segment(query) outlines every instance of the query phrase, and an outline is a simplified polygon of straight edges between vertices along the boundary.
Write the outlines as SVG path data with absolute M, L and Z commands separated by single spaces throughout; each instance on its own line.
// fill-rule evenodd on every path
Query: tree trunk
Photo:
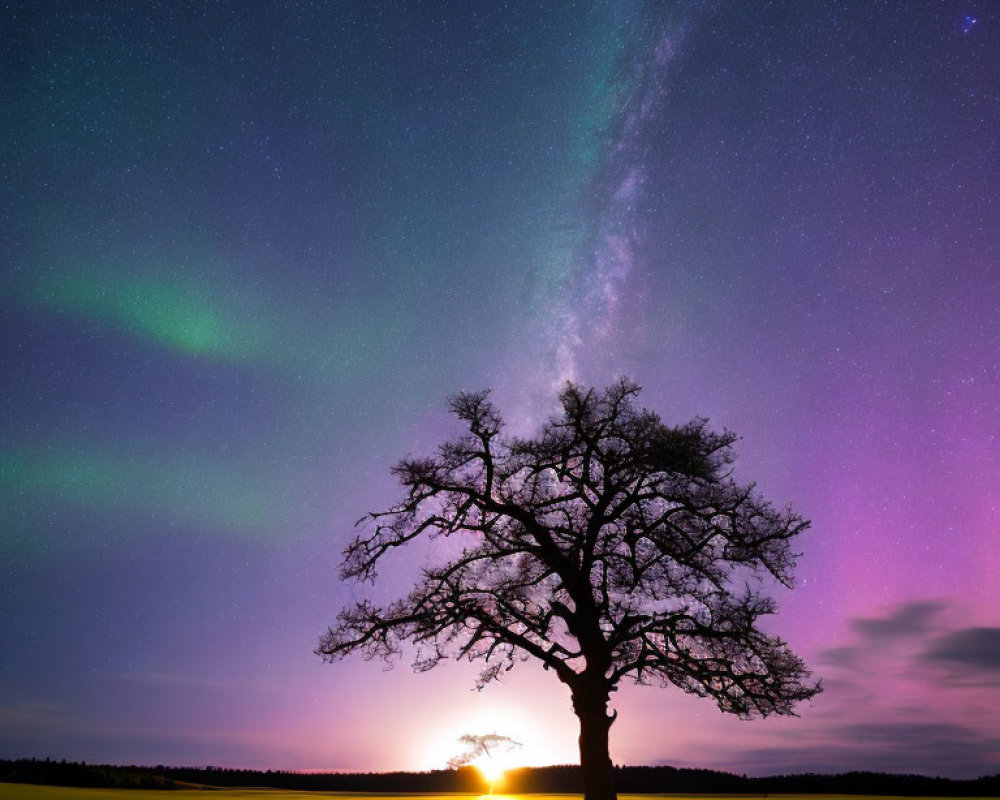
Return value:
M 580 721 L 580 762 L 584 785 L 584 800 L 617 800 L 617 795 L 613 780 L 612 765 L 609 753 L 609 730 L 615 718 L 607 714 L 608 694 L 578 692 L 573 694 L 573 707 Z

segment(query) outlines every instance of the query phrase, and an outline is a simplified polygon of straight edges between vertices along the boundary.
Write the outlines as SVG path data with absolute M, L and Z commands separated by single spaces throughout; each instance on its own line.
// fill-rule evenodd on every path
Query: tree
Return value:
M 803 663 L 782 640 L 758 630 L 757 619 L 776 612 L 775 600 L 763 593 L 769 578 L 791 587 L 795 556 L 790 541 L 809 526 L 792 508 L 777 510 L 750 485 L 741 485 L 731 475 L 733 432 L 713 433 L 703 419 L 670 428 L 655 414 L 634 404 L 641 387 L 624 379 L 601 392 L 568 383 L 560 397 L 562 411 L 548 420 L 534 439 L 503 435 L 503 420 L 484 392 L 459 394 L 449 399 L 451 410 L 467 425 L 468 434 L 440 446 L 435 456 L 403 459 L 392 469 L 407 493 L 397 505 L 359 520 L 361 532 L 345 550 L 342 578 L 375 581 L 377 568 L 388 553 L 420 537 L 458 539 L 462 552 L 446 563 L 426 567 L 409 595 L 381 608 L 366 600 L 342 611 L 315 651 L 329 662 L 353 653 L 392 660 L 408 641 L 416 646 L 415 670 L 424 671 L 451 657 L 483 662 L 479 688 L 522 660 L 535 659 L 568 687 L 580 726 L 580 755 L 586 800 L 614 800 L 608 733 L 617 713 L 608 714 L 609 698 L 623 680 L 667 686 L 714 699 L 721 711 L 747 718 L 793 713 L 793 705 L 820 692 Z
M 459 741 L 466 746 L 466 750 L 461 754 L 449 760 L 448 765 L 449 769 L 456 769 L 470 764 L 483 757 L 492 757 L 495 752 L 507 752 L 522 745 L 510 737 L 494 733 L 482 735 L 466 734 L 459 737 Z

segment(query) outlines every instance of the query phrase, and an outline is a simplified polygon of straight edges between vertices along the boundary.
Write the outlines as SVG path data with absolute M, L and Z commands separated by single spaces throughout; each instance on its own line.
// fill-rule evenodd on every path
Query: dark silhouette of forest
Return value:
M 269 770 L 265 771 L 213 767 L 127 766 L 98 765 L 35 758 L 0 761 L 0 781 L 52 785 L 104 788 L 169 789 L 188 788 L 191 784 L 215 787 L 256 787 L 308 791 L 378 792 L 456 792 L 485 795 L 490 787 L 474 767 L 426 772 L 360 773 L 308 773 Z M 833 775 L 808 773 L 755 778 L 705 769 L 682 769 L 666 766 L 648 767 L 614 767 L 614 781 L 619 792 L 644 793 L 839 794 L 957 797 L 1000 797 L 1000 774 L 963 781 L 938 777 L 863 772 L 851 772 Z M 579 765 L 516 769 L 495 786 L 497 794 L 582 792 L 584 783 Z

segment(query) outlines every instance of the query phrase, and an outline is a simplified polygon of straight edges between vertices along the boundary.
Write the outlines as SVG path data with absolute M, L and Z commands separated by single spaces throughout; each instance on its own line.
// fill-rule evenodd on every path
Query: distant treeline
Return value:
M 475 768 L 421 772 L 367 773 L 312 773 L 246 770 L 214 767 L 116 766 L 33 759 L 0 760 L 0 781 L 84 787 L 162 789 L 169 790 L 192 784 L 220 787 L 268 787 L 277 789 L 358 792 L 454 792 L 484 794 L 490 789 Z M 814 773 L 753 778 L 718 771 L 661 767 L 615 767 L 615 781 L 618 791 L 630 793 L 848 794 L 955 797 L 1000 797 L 1000 774 L 967 781 L 924 776 L 860 772 L 826 775 Z M 498 793 L 581 793 L 583 788 L 578 765 L 512 769 L 495 788 Z

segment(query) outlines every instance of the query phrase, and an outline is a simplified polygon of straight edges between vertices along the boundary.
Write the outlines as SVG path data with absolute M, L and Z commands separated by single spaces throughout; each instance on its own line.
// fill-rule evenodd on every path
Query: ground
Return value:
M 477 800 L 481 796 L 460 794 L 372 794 L 333 792 L 289 791 L 264 788 L 197 788 L 166 791 L 162 790 L 140 790 L 62 787 L 8 783 L 0 783 L 0 800 L 296 800 L 330 798 L 342 800 Z M 753 800 L 761 795 L 714 795 L 620 794 L 618 800 L 655 800 L 660 797 L 675 800 Z M 882 796 L 832 795 L 769 795 L 774 800 L 870 800 L 899 800 Z M 565 794 L 501 795 L 492 796 L 497 800 L 579 800 L 583 795 Z M 925 798 L 922 800 L 954 800 L 951 798 Z M 989 800 L 986 798 L 961 798 L 961 800 Z

